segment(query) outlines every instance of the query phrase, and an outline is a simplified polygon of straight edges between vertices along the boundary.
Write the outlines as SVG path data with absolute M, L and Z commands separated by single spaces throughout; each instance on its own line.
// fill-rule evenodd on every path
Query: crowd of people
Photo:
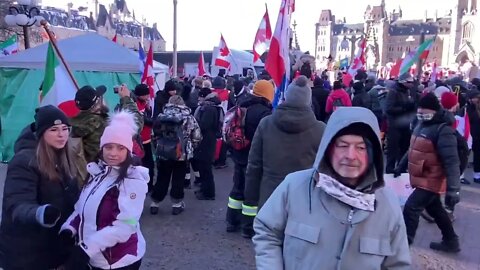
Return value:
M 81 113 L 70 119 L 54 105 L 37 108 L 34 122 L 24 129 L 15 144 L 15 155 L 8 166 L 0 231 L 0 265 L 4 270 L 27 269 L 139 269 L 147 246 L 139 225 L 147 195 L 151 199 L 149 214 L 158 215 L 160 205 L 169 193 L 173 215 L 180 215 L 185 209 L 184 190 L 196 187 L 195 199 L 208 201 L 217 199 L 213 169 L 225 169 L 229 155 L 234 165 L 232 189 L 226 201 L 226 232 L 239 232 L 255 244 L 257 269 L 411 269 L 409 245 L 413 243 L 421 215 L 439 225 L 443 238 L 429 246 L 435 250 L 455 253 L 461 250 L 458 237 L 453 227 L 455 205 L 460 201 L 461 184 L 472 184 L 463 175 L 471 149 L 473 153 L 474 183 L 480 183 L 480 80 L 467 83 L 458 78 L 433 82 L 416 82 L 410 74 L 404 74 L 395 80 L 380 80 L 359 71 L 353 81 L 346 86 L 340 75 L 331 85 L 326 77 L 300 73 L 285 90 L 281 103 L 273 109 L 275 87 L 267 74 L 257 79 L 237 77 L 196 77 L 189 80 L 170 79 L 151 101 L 148 86 L 140 83 L 131 92 L 125 84 L 118 89 L 119 103 L 111 113 L 103 100 L 106 88 L 85 86 L 77 91 L 74 101 Z M 384 173 L 397 177 L 408 172 L 414 190 L 402 210 L 396 195 L 385 187 Z

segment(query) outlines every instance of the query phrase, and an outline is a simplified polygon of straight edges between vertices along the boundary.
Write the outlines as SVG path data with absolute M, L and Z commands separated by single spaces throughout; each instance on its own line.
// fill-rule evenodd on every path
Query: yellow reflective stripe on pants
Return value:
M 242 205 L 242 214 L 248 216 L 255 217 L 257 215 L 258 207 L 256 206 L 250 206 L 243 204 Z
M 243 201 L 236 200 L 230 197 L 229 196 L 228 206 L 229 208 L 237 210 L 241 210 L 242 208 Z

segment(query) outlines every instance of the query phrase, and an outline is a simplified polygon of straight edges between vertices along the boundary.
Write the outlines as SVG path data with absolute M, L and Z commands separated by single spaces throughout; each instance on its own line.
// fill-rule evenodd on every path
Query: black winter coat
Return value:
M 389 122 L 389 127 L 395 127 L 397 123 L 402 118 L 408 118 L 408 116 L 414 114 L 416 109 L 415 106 L 415 98 L 411 97 L 410 90 L 405 87 L 401 84 L 397 83 L 396 88 L 388 92 L 385 103 L 386 113 L 387 119 Z
M 476 105 L 469 103 L 468 102 L 467 109 L 467 113 L 469 118 L 470 126 L 470 131 L 472 138 L 472 140 L 476 141 L 480 141 L 480 111 L 476 109 Z
M 51 181 L 40 174 L 37 166 L 36 153 L 36 141 L 35 136 L 30 127 L 26 127 L 22 132 L 15 144 L 15 154 L 8 166 L 3 199 L 2 218 L 0 229 L 0 264 L 5 270 L 14 269 L 27 269 L 44 270 L 56 268 L 65 262 L 69 254 L 69 247 L 60 241 L 58 234 L 61 226 L 73 211 L 79 192 L 76 181 L 69 177 L 64 177 L 61 182 Z M 36 212 L 39 207 L 47 204 L 54 206 L 61 211 L 61 217 L 53 228 L 42 227 L 37 221 Z
M 194 159 L 203 160 L 211 160 L 213 163 L 216 146 L 217 136 L 221 127 L 219 123 L 219 119 L 222 108 L 220 106 L 220 101 L 215 92 L 208 95 L 203 103 L 199 105 L 194 115 L 200 127 L 203 139 L 199 145 L 195 150 L 194 155 Z
M 276 188 L 285 178 L 290 173 L 301 170 L 312 168 L 325 127 L 325 123 L 317 121 L 310 107 L 305 107 L 301 108 L 289 106 L 286 102 L 276 108 L 272 115 L 266 117 L 261 120 L 254 136 L 249 155 L 246 174 L 245 193 L 245 204 L 251 206 L 262 206 Z
M 246 101 L 250 99 L 253 95 L 250 94 L 247 90 L 247 88 L 245 88 L 237 94 L 233 91 L 230 92 L 229 96 L 228 105 L 228 109 L 229 109 Z
M 312 103 L 314 104 L 314 109 L 315 116 L 318 121 L 326 122 L 327 116 L 325 110 L 327 99 L 330 93 L 329 91 L 323 88 L 323 86 L 316 86 L 312 88 Z M 319 107 L 315 108 L 317 106 Z
M 246 139 L 252 142 L 256 130 L 262 118 L 266 117 L 272 113 L 272 107 L 271 103 L 264 98 L 251 95 L 238 106 L 248 108 L 245 117 L 245 126 L 244 130 Z M 248 161 L 248 156 L 250 149 L 251 143 L 250 146 L 245 149 L 241 150 L 237 150 L 231 149 L 232 157 L 235 162 L 242 165 L 246 166 Z
M 363 89 L 355 91 L 354 96 L 352 100 L 352 106 L 362 107 L 372 110 L 372 100 L 371 96 L 367 93 L 365 89 Z

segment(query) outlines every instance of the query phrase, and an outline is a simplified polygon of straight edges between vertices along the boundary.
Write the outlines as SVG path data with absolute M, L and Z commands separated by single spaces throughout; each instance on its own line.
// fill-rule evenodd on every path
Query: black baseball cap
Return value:
M 75 99 L 76 106 L 81 110 L 87 110 L 91 108 L 98 100 L 98 99 L 104 95 L 106 91 L 106 87 L 103 85 L 97 86 L 99 87 L 93 88 L 92 86 L 86 85 L 81 88 L 76 92 Z

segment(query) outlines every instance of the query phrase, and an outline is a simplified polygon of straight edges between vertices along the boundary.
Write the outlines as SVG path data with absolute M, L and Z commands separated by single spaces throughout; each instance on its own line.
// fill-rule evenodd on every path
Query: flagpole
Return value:
M 174 12 L 174 20 L 173 39 L 173 68 L 174 72 L 173 76 L 174 78 L 177 77 L 178 70 L 177 55 L 177 4 L 178 0 L 173 0 Z
M 73 83 L 76 88 L 76 91 L 80 90 L 79 89 L 79 87 L 72 73 L 59 49 L 58 48 L 55 35 L 51 32 L 48 26 L 48 22 L 46 20 L 42 20 L 41 23 L 41 24 L 44 28 L 46 32 L 49 37 L 51 44 L 52 42 L 53 47 L 64 66 Z

